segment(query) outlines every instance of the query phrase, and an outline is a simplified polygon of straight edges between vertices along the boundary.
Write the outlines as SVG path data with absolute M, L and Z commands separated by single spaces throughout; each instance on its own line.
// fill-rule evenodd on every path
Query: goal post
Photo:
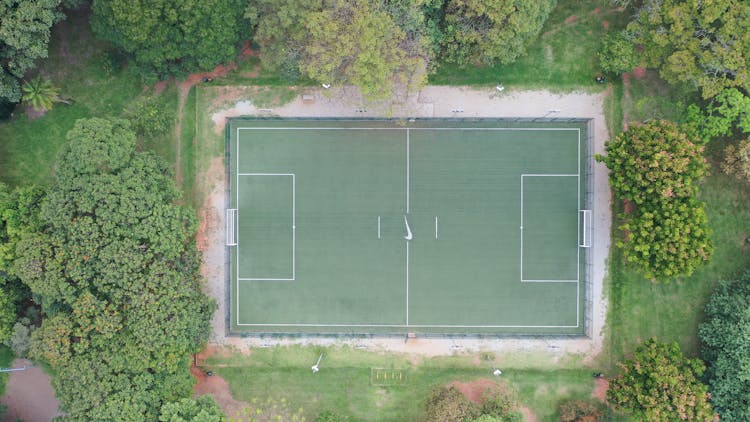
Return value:
M 592 216 L 591 210 L 579 210 L 579 216 L 580 220 L 581 234 L 579 245 L 579 247 L 587 248 L 591 247 Z
M 226 209 L 226 246 L 236 246 L 237 244 L 235 224 L 237 216 L 237 209 Z

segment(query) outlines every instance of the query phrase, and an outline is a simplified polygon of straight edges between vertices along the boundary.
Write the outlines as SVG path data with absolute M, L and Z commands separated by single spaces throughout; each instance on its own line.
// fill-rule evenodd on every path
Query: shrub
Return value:
M 561 403 L 559 410 L 559 418 L 560 422 L 594 422 L 602 420 L 603 414 L 600 405 L 589 401 L 581 400 L 571 400 Z
M 617 74 L 625 73 L 630 71 L 637 65 L 637 61 L 632 41 L 627 38 L 626 34 L 621 32 L 613 36 L 609 34 L 605 37 L 602 47 L 598 54 L 601 68 L 605 72 Z
M 442 386 L 432 391 L 427 399 L 425 403 L 425 411 L 421 420 L 428 422 L 455 422 L 474 419 L 480 415 L 478 407 L 465 398 L 461 392 L 454 386 Z
M 737 146 L 733 145 L 729 145 L 725 148 L 724 155 L 724 161 L 721 166 L 722 170 L 726 173 L 746 182 L 750 182 L 750 137 L 740 142 Z
M 140 135 L 151 138 L 164 133 L 174 125 L 175 113 L 170 109 L 162 105 L 157 97 L 150 96 L 140 98 L 133 102 L 126 111 L 126 116 L 130 121 L 134 130 Z
M 497 384 L 487 389 L 483 394 L 481 412 L 484 415 L 499 417 L 506 421 L 523 420 L 522 416 L 518 411 L 518 402 L 515 394 L 506 384 Z
M 315 418 L 314 422 L 348 422 L 351 420 L 348 416 L 341 415 L 331 411 L 326 411 L 321 413 Z
M 25 358 L 29 350 L 31 341 L 31 334 L 34 328 L 31 322 L 28 318 L 22 318 L 13 326 L 13 334 L 9 341 L 9 345 L 15 356 L 21 358 Z

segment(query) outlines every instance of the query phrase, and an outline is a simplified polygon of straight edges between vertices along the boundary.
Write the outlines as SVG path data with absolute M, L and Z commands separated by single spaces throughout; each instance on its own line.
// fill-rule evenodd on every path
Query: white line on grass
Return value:
M 406 213 L 408 214 L 410 211 L 410 151 L 410 132 L 408 128 L 406 130 Z
M 406 326 L 410 325 L 409 324 L 409 243 L 407 240 L 406 245 Z

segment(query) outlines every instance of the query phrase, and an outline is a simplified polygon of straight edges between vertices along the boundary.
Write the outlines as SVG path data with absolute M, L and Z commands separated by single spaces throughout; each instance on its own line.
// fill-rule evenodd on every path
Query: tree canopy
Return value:
M 65 18 L 60 9 L 61 0 L 6 0 L 0 2 L 0 58 L 0 101 L 18 102 L 21 98 L 21 90 L 19 81 L 38 59 L 47 58 L 51 28 L 55 23 Z
M 710 258 L 713 248 L 709 236 L 708 221 L 703 204 L 697 199 L 698 185 L 709 168 L 702 154 L 703 147 L 689 139 L 674 123 L 658 120 L 643 124 L 635 124 L 605 145 L 607 156 L 597 156 L 598 160 L 604 162 L 610 170 L 610 184 L 617 197 L 630 203 L 634 208 L 619 215 L 625 223 L 620 227 L 625 233 L 625 239 L 617 243 L 623 248 L 626 259 L 634 264 L 647 277 L 662 280 L 667 280 L 682 275 L 690 275 L 697 267 Z
M 736 87 L 750 92 L 750 36 L 750 3 L 740 0 L 703 1 L 699 0 L 645 0 L 626 30 L 633 42 L 642 46 L 641 57 L 646 66 L 658 68 L 662 77 L 670 83 L 683 83 L 700 90 L 704 98 L 711 98 L 726 88 Z
M 223 422 L 227 420 L 220 408 L 211 395 L 202 395 L 195 399 L 189 398 L 184 398 L 172 403 L 166 403 L 162 406 L 159 421 L 164 422 Z
M 54 385 L 63 408 L 72 420 L 156 420 L 162 405 L 190 395 L 193 382 L 188 369 L 190 353 L 194 353 L 207 338 L 213 304 L 200 292 L 199 255 L 193 240 L 196 223 L 193 211 L 175 204 L 179 194 L 164 163 L 151 153 L 135 152 L 135 136 L 124 119 L 80 119 L 67 136 L 68 143 L 57 158 L 55 180 L 41 206 L 39 230 L 24 234 L 18 243 L 13 270 L 41 300 L 45 317 L 42 326 L 33 334 L 31 356 L 49 363 L 55 372 Z
M 750 273 L 746 273 L 735 280 L 720 282 L 706 307 L 706 322 L 700 326 L 699 334 L 701 341 L 701 354 L 708 365 L 708 381 L 714 406 L 720 415 L 722 421 L 750 421 Z
M 705 368 L 701 360 L 685 358 L 677 343 L 662 343 L 652 338 L 636 349 L 633 358 L 619 364 L 620 374 L 609 382 L 609 388 L 607 392 L 607 401 L 617 409 L 627 412 L 637 420 L 644 420 L 653 422 L 664 421 L 713 421 L 717 419 L 708 400 L 709 396 L 707 387 L 698 380 Z
M 498 62 L 504 64 L 511 63 L 524 53 L 529 43 L 538 36 L 545 21 L 556 4 L 556 0 L 521 1 L 509 0 L 446 0 L 445 5 L 443 51 L 443 55 L 446 60 L 463 65 L 478 63 L 491 64 Z
M 342 1 L 286 0 L 281 1 L 261 0 L 249 5 L 245 14 L 256 27 L 255 40 L 261 47 L 261 61 L 266 68 L 279 71 L 283 77 L 293 81 L 302 77 L 307 77 L 322 83 L 351 84 L 358 86 L 367 99 L 382 99 L 391 95 L 397 85 L 420 84 L 424 82 L 427 57 L 421 31 L 422 16 L 416 2 L 374 2 L 370 0 Z
M 231 61 L 235 56 L 239 42 L 246 28 L 241 18 L 244 0 L 218 0 L 214 1 L 186 0 L 178 2 L 167 0 L 157 0 L 145 2 L 136 2 L 128 0 L 93 0 L 92 28 L 97 35 L 132 55 L 144 76 L 152 78 L 199 70 L 208 70 L 221 63 Z

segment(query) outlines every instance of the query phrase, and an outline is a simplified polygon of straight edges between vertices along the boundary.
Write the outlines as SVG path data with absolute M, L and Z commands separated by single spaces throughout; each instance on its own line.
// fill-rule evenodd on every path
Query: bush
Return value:
M 443 386 L 432 391 L 427 399 L 425 403 L 425 412 L 420 420 L 427 422 L 456 422 L 474 419 L 481 414 L 477 406 L 466 399 L 460 391 L 454 386 Z
M 351 420 L 348 416 L 341 415 L 331 411 L 326 411 L 316 416 L 314 422 L 348 422 Z
M 621 74 L 631 71 L 637 65 L 637 61 L 633 44 L 631 40 L 627 39 L 626 34 L 621 32 L 614 36 L 607 34 L 603 42 L 602 47 L 598 54 L 601 68 L 605 72 L 616 74 Z
M 481 412 L 484 415 L 499 417 L 505 421 L 523 421 L 523 417 L 518 411 L 518 402 L 515 394 L 506 384 L 498 384 L 487 389 L 483 394 Z
M 726 173 L 746 182 L 750 182 L 750 137 L 740 142 L 737 146 L 733 145 L 729 145 L 725 148 L 724 155 L 724 161 L 721 166 L 722 170 Z
M 174 125 L 175 121 L 175 115 L 172 110 L 162 105 L 157 97 L 150 96 L 140 98 L 133 102 L 126 111 L 126 116 L 130 121 L 134 130 L 140 135 L 151 138 L 164 133 Z
M 21 358 L 25 358 L 29 350 L 31 341 L 31 335 L 34 328 L 28 318 L 22 318 L 13 326 L 13 334 L 9 341 L 9 345 L 15 356 Z
M 559 410 L 559 422 L 594 422 L 602 420 L 603 414 L 600 405 L 589 401 L 579 400 L 571 400 L 561 403 Z

